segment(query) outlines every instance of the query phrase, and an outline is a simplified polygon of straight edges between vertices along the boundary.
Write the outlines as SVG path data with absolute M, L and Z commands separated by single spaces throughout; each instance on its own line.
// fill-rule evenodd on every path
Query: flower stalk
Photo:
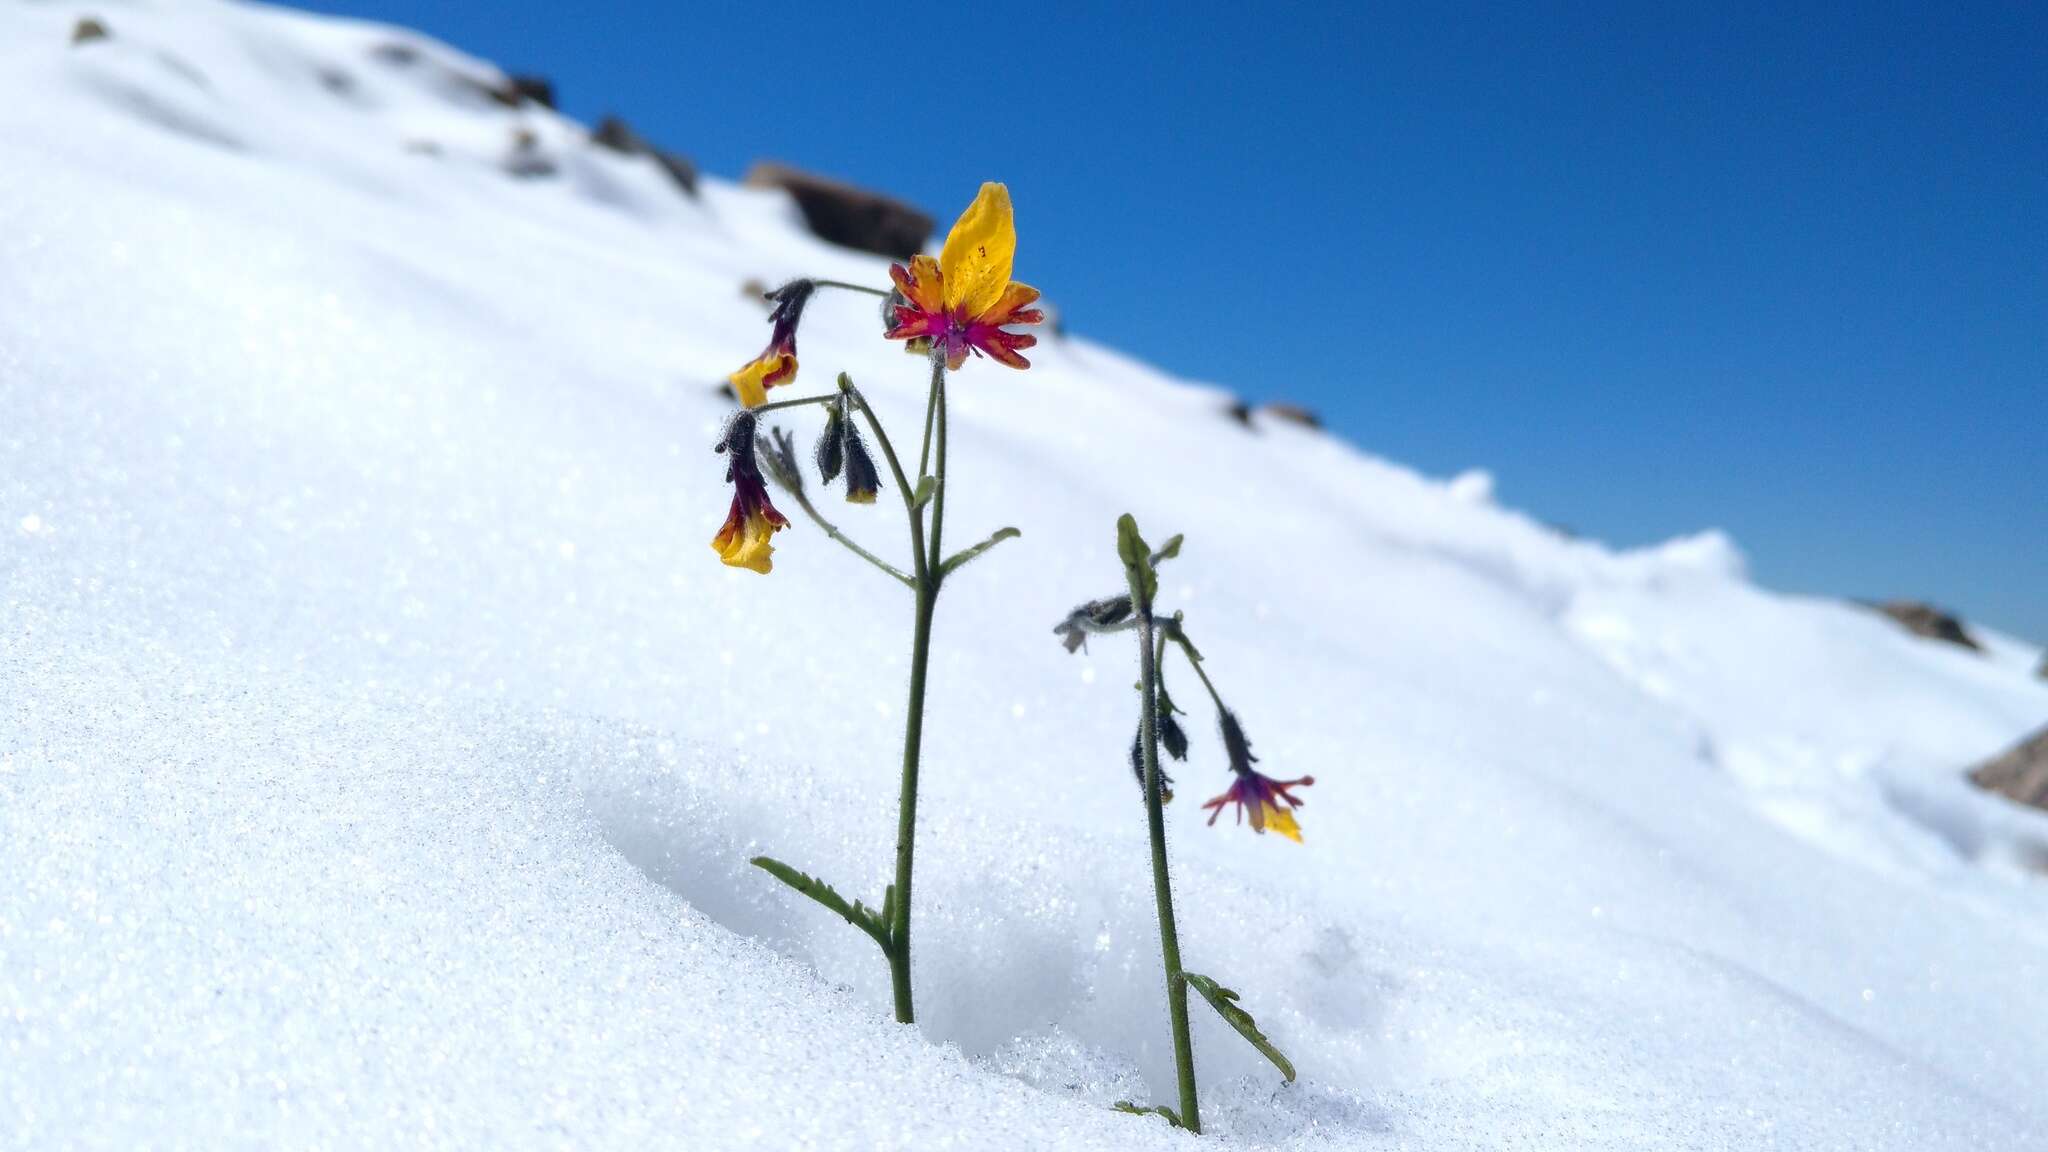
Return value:
M 1291 810 L 1302 803 L 1286 789 L 1314 783 L 1312 779 L 1273 781 L 1254 771 L 1247 738 L 1201 666 L 1202 658 L 1185 632 L 1180 613 L 1163 621 L 1156 616 L 1157 563 L 1178 556 L 1182 539 L 1177 536 L 1156 552 L 1148 546 L 1128 513 L 1118 521 L 1118 553 L 1125 569 L 1127 592 L 1081 604 L 1053 629 L 1070 653 L 1084 648 L 1088 636 L 1136 631 L 1139 646 L 1141 707 L 1138 733 L 1131 756 L 1144 796 L 1156 908 L 1174 1054 L 1179 1107 L 1140 1107 L 1125 1100 L 1115 1106 L 1123 1112 L 1161 1115 L 1175 1125 L 1199 1134 L 1201 1126 L 1187 1003 L 1190 990 L 1200 995 L 1216 1013 L 1292 1082 L 1296 1074 L 1291 1062 L 1260 1030 L 1252 1016 L 1238 1005 L 1238 993 L 1182 966 L 1166 841 L 1164 806 L 1174 798 L 1161 761 L 1161 748 L 1178 761 L 1187 759 L 1188 739 L 1174 717 L 1178 711 L 1164 687 L 1163 666 L 1169 643 L 1179 646 L 1216 706 L 1235 784 L 1231 792 L 1204 807 L 1220 807 L 1228 799 L 1251 807 L 1254 830 L 1263 833 L 1268 825 L 1298 843 L 1301 838 Z
M 895 1016 L 902 1024 L 916 1022 L 912 975 L 912 924 L 916 821 L 931 644 L 937 603 L 947 576 L 1018 532 L 1006 527 L 950 558 L 942 552 L 947 489 L 947 382 L 970 356 L 986 356 L 1016 369 L 1030 366 L 1018 352 L 1033 346 L 1036 338 L 1007 328 L 1041 322 L 1036 290 L 1010 280 L 1015 234 L 1007 189 L 991 182 L 956 223 L 940 257 L 918 256 L 908 269 L 892 267 L 893 291 L 820 278 L 793 281 L 772 293 L 771 338 L 763 352 L 729 378 L 745 410 L 734 419 L 747 433 L 747 452 L 734 454 L 731 475 L 737 487 L 733 526 L 716 542 L 726 563 L 770 572 L 768 537 L 786 523 L 757 489 L 756 454 L 766 461 L 768 473 L 826 535 L 908 588 L 915 598 L 911 661 L 900 771 L 894 876 L 878 909 L 841 897 L 830 885 L 766 856 L 752 862 L 873 937 L 889 964 Z M 907 473 L 878 415 L 844 372 L 836 393 L 771 403 L 767 390 L 793 380 L 797 372 L 796 335 L 804 307 L 818 288 L 852 290 L 885 298 L 886 339 L 911 341 L 930 356 L 931 373 L 915 484 Z M 853 419 L 856 411 L 883 455 L 907 516 L 911 548 L 908 572 L 863 547 L 820 514 L 808 495 L 790 438 L 778 429 L 755 446 L 752 423 L 761 412 L 814 405 L 827 405 L 827 425 L 815 459 L 826 486 L 844 474 L 849 502 L 874 503 L 881 482 Z
M 1158 706 L 1160 672 L 1152 606 L 1157 577 L 1150 578 L 1149 552 L 1136 551 L 1120 546 L 1126 560 L 1126 573 L 1137 622 L 1141 668 L 1140 744 L 1144 769 L 1143 787 L 1149 833 L 1156 906 L 1165 977 L 1180 1107 L 1177 1118 L 1181 1126 L 1198 1135 L 1201 1129 L 1187 1003 L 1187 987 L 1181 963 L 1165 837 L 1163 786 L 1159 757 Z M 1138 538 L 1135 523 L 1128 515 L 1120 523 L 1120 544 Z

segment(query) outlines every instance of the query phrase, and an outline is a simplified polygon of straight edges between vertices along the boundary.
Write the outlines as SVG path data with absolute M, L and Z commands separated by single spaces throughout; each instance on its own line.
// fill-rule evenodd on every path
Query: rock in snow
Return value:
M 816 241 L 781 194 L 707 177 L 685 198 L 655 163 L 598 148 L 554 111 L 492 100 L 500 70 L 405 30 L 213 0 L 127 0 L 108 38 L 71 50 L 81 4 L 0 4 L 0 1142 L 9 1147 L 1190 1148 L 1161 1122 L 1107 1108 L 1172 1094 L 1141 809 L 1124 764 L 1133 718 L 1131 653 L 1109 642 L 1069 657 L 1050 626 L 1118 583 L 1115 514 L 1188 539 L 1161 586 L 1276 775 L 1313 774 L 1301 846 L 1198 819 L 1228 775 L 1202 710 L 1169 819 L 1189 966 L 1231 985 L 1302 1072 L 1290 1087 L 1198 1004 L 1195 1037 L 1212 1145 L 1322 1149 L 2038 1149 L 2048 1145 L 2048 885 L 2028 869 L 2048 845 L 2048 816 L 1979 793 L 1960 772 L 2048 721 L 2038 649 L 1978 629 L 1994 660 L 1916 642 L 1861 608 L 1758 589 L 1725 536 L 1618 552 L 1279 420 L 1254 439 L 1215 413 L 1228 401 L 1084 339 L 1041 343 L 1029 373 L 973 363 L 955 388 L 949 537 L 1024 530 L 950 583 L 937 623 L 917 896 L 921 1027 L 890 1023 L 886 974 L 868 940 L 745 865 L 768 852 L 872 901 L 887 877 L 910 604 L 803 522 L 781 535 L 772 577 L 721 568 L 707 543 L 726 511 L 713 383 L 763 346 L 764 317 L 736 288 L 805 273 L 882 285 L 886 261 Z M 801 391 L 848 371 L 898 426 L 921 414 L 922 366 L 878 338 L 872 299 L 821 293 L 805 320 Z M 884 507 L 837 517 L 870 547 L 900 552 L 902 523 Z M 1033 242 L 1061 224 L 1023 201 L 1019 275 L 1035 284 Z M 553 172 L 521 181 L 501 166 L 521 130 Z
M 1970 635 L 1956 616 L 1923 602 L 1907 600 L 1891 600 L 1874 605 L 1877 610 L 1895 621 L 1917 636 L 1940 641 L 1975 651 L 1982 651 L 1981 647 Z

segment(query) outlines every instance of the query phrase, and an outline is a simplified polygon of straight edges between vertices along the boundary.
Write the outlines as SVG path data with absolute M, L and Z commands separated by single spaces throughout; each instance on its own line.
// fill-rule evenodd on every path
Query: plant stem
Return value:
M 934 399 L 931 405 L 935 412 L 935 449 L 932 474 L 936 481 L 933 497 L 928 566 L 935 583 L 943 576 L 941 547 L 947 483 L 947 426 L 946 371 L 944 358 L 934 355 L 930 388 Z
M 933 427 L 939 395 L 935 385 L 928 391 L 928 403 L 925 418 L 919 464 L 919 472 L 920 478 L 929 472 Z M 934 355 L 933 364 L 933 374 L 935 381 L 943 371 L 943 362 Z
M 1159 671 L 1151 606 L 1146 601 L 1137 568 L 1127 568 L 1140 636 L 1142 698 L 1140 736 L 1144 774 L 1144 786 L 1156 902 L 1178 1082 L 1181 1122 L 1190 1132 L 1201 1132 L 1187 1008 L 1187 988 L 1181 965 L 1170 884 L 1161 791 L 1156 705 Z
M 818 287 L 826 287 L 852 291 L 882 297 L 888 297 L 892 291 L 888 289 L 880 289 L 869 286 L 842 281 L 826 279 L 813 279 L 812 283 Z
M 892 922 L 890 928 L 892 947 L 889 953 L 896 1020 L 909 1025 L 915 1021 L 911 979 L 911 916 L 914 843 L 923 714 L 932 624 L 938 591 L 937 574 L 928 571 L 917 580 L 915 623 L 901 775 Z
M 764 403 L 745 410 L 757 415 L 766 412 L 802 406 L 829 402 L 838 398 L 832 394 L 819 395 Z
M 854 541 L 821 515 L 803 490 L 784 488 L 792 494 L 802 509 L 817 526 L 830 538 L 840 543 L 860 557 L 908 587 L 915 588 L 916 584 L 912 577 L 876 556 Z
M 940 429 L 939 488 L 932 505 L 931 538 L 927 543 L 922 509 L 913 502 L 912 490 L 889 438 L 862 394 L 843 374 L 839 385 L 861 411 L 882 450 L 904 503 L 911 533 L 915 574 L 911 584 L 917 596 L 901 775 L 895 878 L 891 892 L 888 958 L 890 963 L 896 1020 L 907 1025 L 916 1022 L 911 979 L 911 914 L 914 865 L 914 844 L 923 719 L 932 627 L 936 604 L 944 574 L 936 558 L 943 513 L 944 440 L 944 360 L 935 360 L 929 411 L 935 410 Z

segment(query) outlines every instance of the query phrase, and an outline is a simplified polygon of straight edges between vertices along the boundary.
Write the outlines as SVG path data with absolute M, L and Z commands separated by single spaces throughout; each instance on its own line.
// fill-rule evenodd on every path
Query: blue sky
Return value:
M 1985 622 L 2048 642 L 2048 7 L 1911 4 L 1731 8 L 1525 4 L 1486 11 L 1364 5 L 690 4 L 329 0 L 305 6 L 416 26 L 507 67 L 550 75 L 569 115 L 625 114 L 649 137 L 731 177 L 757 157 L 778 158 L 903 195 L 948 220 L 984 178 L 1005 180 L 1019 209 L 1019 276 L 1045 289 L 1074 329 L 1255 398 L 1305 402 L 1365 448 L 1440 475 L 1479 465 L 1496 473 L 1503 501 L 1583 533 L 1627 545 L 1722 526 L 1745 547 L 1759 580 L 1791 591 L 1933 598 Z

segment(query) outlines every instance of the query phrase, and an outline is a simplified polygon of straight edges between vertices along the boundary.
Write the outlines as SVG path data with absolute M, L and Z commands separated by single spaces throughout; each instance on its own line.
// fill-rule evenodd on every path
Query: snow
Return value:
M 1483 470 L 1441 483 L 1288 423 L 1229 421 L 1218 396 L 1082 339 L 1046 340 L 1023 375 L 981 362 L 956 384 L 948 538 L 964 543 L 1007 523 L 1024 531 L 950 584 L 938 618 L 918 877 L 920 1028 L 890 1023 L 886 973 L 869 940 L 745 866 L 764 851 L 873 900 L 888 876 L 909 600 L 799 520 L 768 579 L 720 567 L 706 543 L 725 513 L 714 384 L 765 340 L 763 313 L 739 285 L 806 273 L 881 283 L 884 263 L 809 240 L 786 198 L 709 179 L 692 201 L 650 161 L 592 150 L 580 125 L 480 96 L 496 69 L 403 30 L 205 0 L 0 5 L 0 1147 L 1187 1147 L 1184 1136 L 1106 1105 L 1171 1098 L 1141 807 L 1127 771 L 1133 654 L 1109 637 L 1070 658 L 1049 631 L 1073 604 L 1116 588 L 1115 514 L 1190 540 L 1163 580 L 1271 772 L 1313 775 L 1301 847 L 1194 819 L 1227 776 L 1203 709 L 1170 823 L 1187 963 L 1231 986 L 1303 1072 L 1291 1087 L 1196 1004 L 1204 1111 L 1217 1144 L 1320 1149 L 1600 1148 L 2033 1149 L 2048 1143 L 2048 819 L 1973 791 L 1961 772 L 2048 720 L 2039 648 L 1998 636 L 1990 658 L 1911 637 L 1865 609 L 1755 587 L 1735 543 L 1712 531 L 1633 553 L 1566 538 L 1515 510 Z M 922 369 L 877 336 L 872 300 L 821 293 L 802 334 L 804 389 L 846 369 L 900 427 L 919 414 Z M 887 498 L 840 525 L 884 551 L 905 547 Z M 1058 227 L 1020 203 L 1020 275 L 1030 280 L 1033 231 Z M 509 176 L 519 130 L 552 175 Z M 71 48 L 72 25 L 91 11 L 113 37 Z

